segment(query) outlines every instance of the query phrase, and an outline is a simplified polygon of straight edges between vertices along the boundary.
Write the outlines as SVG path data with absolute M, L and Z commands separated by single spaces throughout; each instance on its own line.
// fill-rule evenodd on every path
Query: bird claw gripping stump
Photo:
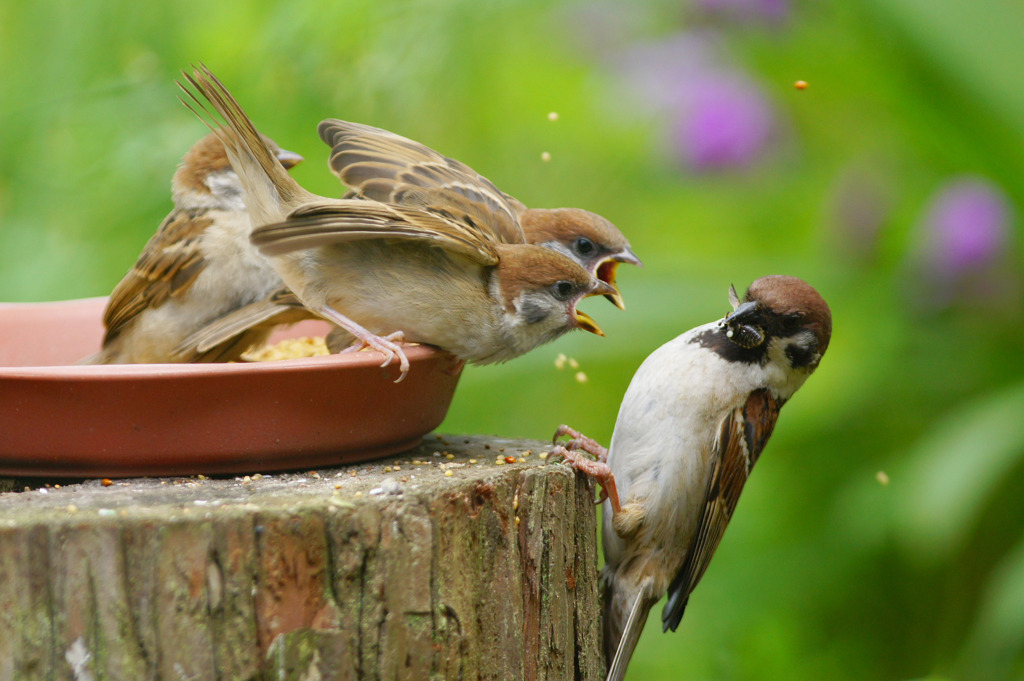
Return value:
M 601 494 L 596 503 L 602 503 L 605 499 L 609 500 L 614 513 L 620 513 L 621 507 L 614 476 L 607 462 L 608 450 L 596 441 L 565 425 L 560 425 L 553 438 L 554 448 L 549 452 L 549 456 L 559 456 L 572 467 L 598 482 L 601 488 Z M 587 452 L 597 459 L 592 461 L 580 452 Z M 571 437 L 566 441 L 559 443 L 558 439 L 565 436 Z

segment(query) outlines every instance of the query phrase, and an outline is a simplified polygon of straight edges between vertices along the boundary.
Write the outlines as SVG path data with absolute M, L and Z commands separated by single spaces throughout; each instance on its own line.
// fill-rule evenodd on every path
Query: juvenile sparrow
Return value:
M 592 275 L 612 286 L 613 291 L 605 295 L 620 308 L 624 308 L 622 296 L 615 286 L 616 268 L 621 263 L 641 264 L 623 234 L 609 221 L 594 213 L 576 208 L 530 209 L 499 189 L 469 166 L 440 154 L 427 146 L 380 128 L 330 118 L 319 125 L 318 130 L 322 140 L 331 147 L 330 168 L 349 189 L 343 198 L 375 200 L 384 203 L 422 205 L 425 191 L 438 190 L 437 210 L 446 210 L 444 198 L 453 195 L 460 200 L 468 192 L 483 197 L 494 195 L 503 197 L 515 212 L 527 242 L 553 249 L 574 260 Z M 185 342 L 187 346 L 203 348 L 227 342 L 229 338 L 255 324 L 272 324 L 275 320 L 292 323 L 304 308 L 298 299 L 284 288 L 262 301 L 258 301 L 213 323 Z M 342 328 L 328 334 L 327 344 L 332 352 L 340 351 L 352 343 L 352 336 Z
M 610 664 L 608 681 L 621 681 L 651 607 L 666 593 L 668 597 L 662 618 L 664 631 L 677 628 L 690 594 L 706 570 L 734 511 L 742 488 L 771 435 L 781 408 L 818 366 L 831 338 L 831 315 L 828 305 L 812 287 L 795 277 L 769 276 L 753 281 L 742 304 L 730 287 L 730 301 L 735 309 L 723 319 L 693 329 L 657 349 L 641 364 L 623 398 L 609 450 L 565 425 L 559 428 L 554 439 L 567 435 L 573 439 L 555 447 L 572 465 L 601 481 L 605 498 L 603 512 L 605 649 Z M 586 458 L 576 450 L 590 451 L 598 460 Z
M 600 215 L 578 208 L 539 209 L 531 208 L 520 213 L 519 218 L 528 242 L 559 251 L 581 264 L 590 273 L 613 287 L 614 292 L 605 296 L 620 309 L 625 309 L 624 300 L 616 284 L 617 269 L 620 263 L 643 265 L 633 252 L 627 239 L 616 226 Z
M 201 139 L 187 152 L 172 180 L 172 193 L 175 206 L 146 245 L 137 262 L 112 292 L 104 314 L 105 335 L 101 351 L 81 361 L 88 364 L 227 361 L 235 358 L 251 346 L 262 342 L 273 327 L 252 326 L 243 333 L 201 351 L 179 344 L 190 335 L 233 310 L 264 298 L 283 284 L 268 260 L 248 241 L 252 226 L 245 206 L 240 179 L 233 170 L 221 139 L 212 132 Z M 281 173 L 303 160 L 299 155 L 280 149 L 272 140 L 262 138 Z
M 581 298 L 614 290 L 565 257 L 546 248 L 527 244 L 512 208 L 501 192 L 460 187 L 419 189 L 418 200 L 394 206 L 371 200 L 322 198 L 303 189 L 281 168 L 240 106 L 208 69 L 202 67 L 184 76 L 198 93 L 182 87 L 200 109 L 212 118 L 199 97 L 206 98 L 235 134 L 222 137 L 241 182 L 255 228 L 250 239 L 270 260 L 286 285 L 308 310 L 339 326 L 359 342 L 385 354 L 384 366 L 397 357 L 403 378 L 409 365 L 400 342 L 409 341 L 435 345 L 463 360 L 478 363 L 498 362 L 516 357 L 577 327 L 603 336 L 595 321 L 575 308 Z M 225 127 L 212 120 L 213 131 L 221 133 Z
M 618 263 L 641 264 L 623 233 L 603 216 L 577 208 L 542 209 L 530 208 L 497 188 L 494 184 L 465 164 L 446 156 L 418 142 L 380 128 L 330 118 L 319 124 L 318 131 L 321 138 L 331 149 L 329 167 L 349 189 L 346 198 L 366 198 L 386 203 L 415 205 L 422 201 L 422 188 L 454 189 L 460 193 L 469 192 L 481 197 L 491 195 L 503 197 L 518 218 L 527 242 L 554 249 L 579 263 L 593 275 L 614 287 Z M 620 308 L 625 308 L 620 292 L 616 289 L 607 297 Z

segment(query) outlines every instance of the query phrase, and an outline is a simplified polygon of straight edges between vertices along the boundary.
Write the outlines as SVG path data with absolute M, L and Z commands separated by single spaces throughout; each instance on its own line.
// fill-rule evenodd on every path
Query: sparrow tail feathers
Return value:
M 650 610 L 654 603 L 647 595 L 645 588 L 641 588 L 635 597 L 630 608 L 627 618 L 617 645 L 614 657 L 610 664 L 606 681 L 622 681 L 632 655 L 638 642 Z
M 280 200 L 287 203 L 304 193 L 267 146 L 252 122 L 235 99 L 214 74 L 204 65 L 200 64 L 189 74 L 183 71 L 183 76 L 196 92 L 179 82 L 179 86 L 198 107 L 200 111 L 182 98 L 183 103 L 220 137 L 229 151 L 234 169 L 242 177 L 247 189 L 247 197 L 254 193 L 250 190 L 269 181 Z M 196 93 L 206 100 L 223 118 L 234 135 L 227 134 L 224 126 L 216 119 Z

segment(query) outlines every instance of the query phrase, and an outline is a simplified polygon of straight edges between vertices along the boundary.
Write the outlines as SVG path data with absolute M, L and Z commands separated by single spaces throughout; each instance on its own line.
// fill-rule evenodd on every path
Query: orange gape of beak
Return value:
M 642 267 L 642 263 L 628 246 L 622 251 L 608 257 L 600 263 L 594 276 L 611 286 L 612 291 L 604 295 L 620 309 L 625 309 L 624 300 L 615 283 L 618 265 L 622 263 L 633 264 Z
M 603 282 L 609 285 L 611 291 L 604 296 L 620 309 L 625 310 L 624 300 L 619 290 L 615 285 L 616 274 L 619 262 L 612 260 L 606 260 L 599 265 L 596 272 L 596 276 Z

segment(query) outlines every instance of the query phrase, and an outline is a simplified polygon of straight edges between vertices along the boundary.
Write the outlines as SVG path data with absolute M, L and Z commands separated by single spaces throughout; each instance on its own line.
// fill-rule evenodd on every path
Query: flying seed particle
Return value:
M 556 112 L 552 111 L 553 112 L 549 112 L 547 116 L 549 121 L 557 121 L 560 115 Z
M 541 160 L 544 162 L 550 162 L 551 158 L 551 154 L 546 151 L 541 153 Z
M 575 380 L 580 383 L 586 383 L 588 380 L 588 376 L 582 371 L 578 371 L 575 375 Z
M 571 369 L 579 369 L 579 365 L 578 361 L 574 358 L 569 358 L 568 362 Z
M 808 87 L 808 83 L 806 81 L 802 80 L 798 80 L 794 83 L 794 87 L 799 90 L 803 90 L 807 88 Z
M 889 476 L 883 471 L 878 471 L 876 475 L 877 481 L 882 485 L 888 485 L 890 481 Z

